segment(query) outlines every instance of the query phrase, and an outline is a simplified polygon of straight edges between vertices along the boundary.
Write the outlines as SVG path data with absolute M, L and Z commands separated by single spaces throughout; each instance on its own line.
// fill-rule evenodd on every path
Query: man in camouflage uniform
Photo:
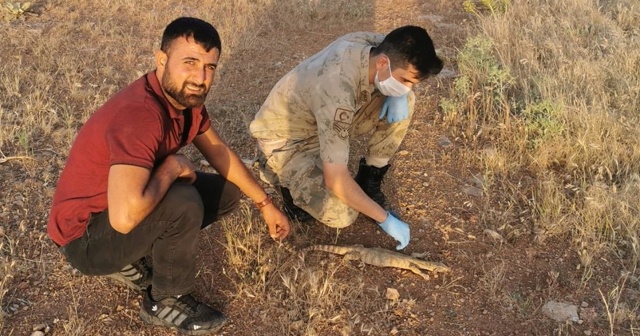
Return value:
M 399 147 L 406 133 L 412 117 L 415 97 L 411 89 L 416 83 L 440 72 L 443 62 L 437 57 L 430 37 L 422 27 L 406 26 L 397 29 L 385 36 L 369 32 L 352 33 L 339 38 L 324 49 L 300 64 L 281 79 L 275 86 L 250 125 L 250 131 L 257 140 L 263 156 L 260 161 L 261 178 L 279 188 L 285 203 L 285 209 L 290 216 L 306 221 L 310 216 L 331 227 L 342 228 L 352 224 L 360 213 L 374 219 L 383 230 L 400 242 L 396 249 L 403 249 L 409 242 L 409 226 L 387 211 L 386 200 L 380 189 L 383 176 L 389 168 L 388 162 Z M 349 157 L 349 142 L 352 137 L 372 132 L 366 158 L 361 159 L 358 173 L 354 180 L 347 168 Z

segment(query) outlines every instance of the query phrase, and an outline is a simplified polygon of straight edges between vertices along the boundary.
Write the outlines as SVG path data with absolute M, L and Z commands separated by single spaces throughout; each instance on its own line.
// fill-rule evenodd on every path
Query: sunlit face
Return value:
M 387 79 L 392 76 L 401 83 L 411 89 L 415 85 L 419 83 L 420 81 L 418 72 L 412 64 L 408 64 L 405 69 L 392 64 L 391 67 L 391 72 L 389 72 L 389 67 L 390 61 L 388 57 L 383 54 L 376 62 L 376 68 L 378 72 L 379 80 L 383 81 Z
M 207 52 L 202 46 L 198 44 L 191 38 L 178 38 L 171 43 L 167 53 L 159 51 L 156 54 L 157 75 L 159 79 L 163 90 L 168 99 L 173 106 L 180 110 L 202 106 L 210 89 L 213 82 L 219 58 L 219 49 L 213 48 Z

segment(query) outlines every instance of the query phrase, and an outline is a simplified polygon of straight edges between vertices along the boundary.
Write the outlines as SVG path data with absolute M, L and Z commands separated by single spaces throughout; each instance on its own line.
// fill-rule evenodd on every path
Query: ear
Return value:
M 159 69 L 164 69 L 164 68 L 166 65 L 168 58 L 167 54 L 161 50 L 157 50 L 155 55 L 156 67 Z
M 379 54 L 375 62 L 376 66 L 376 70 L 380 71 L 381 70 L 387 70 L 388 68 L 388 58 L 386 55 L 382 54 L 380 56 Z

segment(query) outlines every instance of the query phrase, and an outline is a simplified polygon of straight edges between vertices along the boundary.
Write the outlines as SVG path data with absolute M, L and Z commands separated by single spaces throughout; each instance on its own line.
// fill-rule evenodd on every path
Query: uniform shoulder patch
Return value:
M 336 132 L 341 139 L 345 139 L 349 137 L 350 132 L 352 128 L 355 115 L 355 111 L 343 108 L 337 108 L 334 117 L 333 127 Z

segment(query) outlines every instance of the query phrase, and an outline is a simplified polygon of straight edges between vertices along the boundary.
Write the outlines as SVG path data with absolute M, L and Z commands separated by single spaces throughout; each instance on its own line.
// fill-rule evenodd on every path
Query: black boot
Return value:
M 295 219 L 300 222 L 304 222 L 312 220 L 314 218 L 310 214 L 305 211 L 294 204 L 293 199 L 288 189 L 284 187 L 279 187 L 280 193 L 283 199 L 284 206 L 284 210 L 287 215 L 291 219 Z
M 367 165 L 366 160 L 362 158 L 359 164 L 359 169 L 357 174 L 355 180 L 362 189 L 368 196 L 385 209 L 387 209 L 387 204 L 386 199 L 381 189 L 382 180 L 391 165 L 388 164 L 381 168 Z

